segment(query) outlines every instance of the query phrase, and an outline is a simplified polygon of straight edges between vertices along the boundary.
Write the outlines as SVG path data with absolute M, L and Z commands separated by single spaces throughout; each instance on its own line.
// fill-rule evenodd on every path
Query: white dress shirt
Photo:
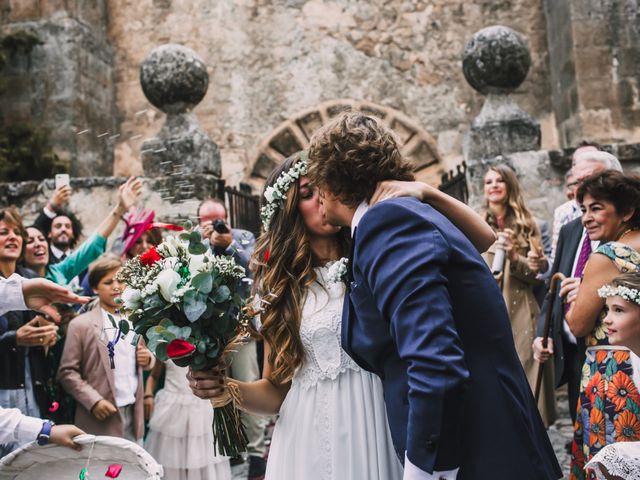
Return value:
M 435 471 L 431 474 L 422 470 L 413 464 L 408 458 L 405 453 L 404 473 L 403 480 L 455 480 L 458 472 L 458 469 L 440 472 Z M 357 208 L 352 218 L 351 227 L 351 232 L 352 238 L 356 228 L 370 207 L 367 202 L 363 200 Z
M 28 310 L 30 309 L 26 306 L 22 290 L 22 282 L 23 278 L 17 274 L 13 274 L 8 279 L 0 279 L 0 315 L 1 315 L 9 311 L 19 311 Z
M 30 417 L 22 414 L 19 409 L 15 408 L 8 409 L 0 407 L 0 444 L 16 442 L 24 443 L 36 440 L 36 439 L 42 428 L 44 421 L 34 417 Z
M 116 407 L 122 407 L 127 406 L 135 403 L 138 383 L 138 374 L 136 360 L 136 347 L 131 344 L 133 336 L 133 330 L 130 330 L 127 335 L 116 343 L 114 351 L 115 353 L 114 359 L 115 367 L 112 371 L 114 376 Z M 109 340 L 113 340 L 116 332 L 108 316 L 108 312 L 102 309 L 103 320 L 105 331 Z M 119 321 L 125 318 L 116 315 L 112 315 L 117 325 Z

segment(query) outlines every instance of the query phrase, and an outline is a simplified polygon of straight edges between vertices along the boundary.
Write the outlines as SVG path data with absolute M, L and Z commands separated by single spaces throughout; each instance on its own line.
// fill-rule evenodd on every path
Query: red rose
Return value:
M 140 256 L 140 262 L 144 265 L 149 267 L 161 260 L 161 257 L 157 251 L 155 246 Z
M 196 347 L 192 344 L 188 342 L 183 339 L 173 339 L 167 346 L 167 354 L 169 358 L 173 359 L 177 359 L 189 356 L 195 351 Z

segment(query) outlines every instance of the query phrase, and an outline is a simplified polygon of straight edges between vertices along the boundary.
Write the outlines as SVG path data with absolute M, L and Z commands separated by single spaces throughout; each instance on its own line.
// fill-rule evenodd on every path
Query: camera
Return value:
M 222 234 L 229 233 L 229 229 L 224 221 L 225 220 L 218 219 L 213 222 L 213 229 L 218 233 Z

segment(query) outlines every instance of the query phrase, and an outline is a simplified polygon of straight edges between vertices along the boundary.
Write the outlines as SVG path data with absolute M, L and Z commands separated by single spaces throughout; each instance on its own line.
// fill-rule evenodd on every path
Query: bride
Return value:
M 201 398 L 214 398 L 222 395 L 227 384 L 236 384 L 240 394 L 240 408 L 255 414 L 279 414 L 273 435 L 266 473 L 266 480 L 355 480 L 364 479 L 395 480 L 403 477 L 402 465 L 394 450 L 387 421 L 381 382 L 377 376 L 361 369 L 341 348 L 341 321 L 345 284 L 339 278 L 341 257 L 348 257 L 350 234 L 325 222 L 319 210 L 319 195 L 306 178 L 307 164 L 303 152 L 290 157 L 274 170 L 267 181 L 265 192 L 266 204 L 261 210 L 264 229 L 253 255 L 254 283 L 264 301 L 260 333 L 264 339 L 265 366 L 262 379 L 250 383 L 225 378 L 225 372 L 219 368 L 204 372 L 189 371 L 189 378 L 192 391 Z M 489 226 L 470 208 L 435 189 L 419 182 L 383 182 L 370 203 L 401 195 L 412 195 L 426 201 L 446 215 L 483 251 L 496 239 Z

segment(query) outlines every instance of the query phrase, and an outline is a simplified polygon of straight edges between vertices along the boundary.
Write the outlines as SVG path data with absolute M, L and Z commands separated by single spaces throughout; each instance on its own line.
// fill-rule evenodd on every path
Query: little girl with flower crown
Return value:
M 633 353 L 632 362 L 640 363 L 640 295 L 640 272 L 621 274 L 614 279 L 611 285 L 605 285 L 598 290 L 598 295 L 606 300 L 606 316 L 602 322 L 607 330 L 610 345 L 626 346 Z M 640 422 L 623 410 L 614 421 L 615 429 L 630 441 L 614 443 L 603 448 L 586 466 L 586 470 L 598 479 L 640 479 Z M 638 392 L 628 392 L 629 398 L 637 396 Z M 634 379 L 635 385 L 640 385 L 640 381 Z M 640 371 L 634 364 L 634 372 Z

